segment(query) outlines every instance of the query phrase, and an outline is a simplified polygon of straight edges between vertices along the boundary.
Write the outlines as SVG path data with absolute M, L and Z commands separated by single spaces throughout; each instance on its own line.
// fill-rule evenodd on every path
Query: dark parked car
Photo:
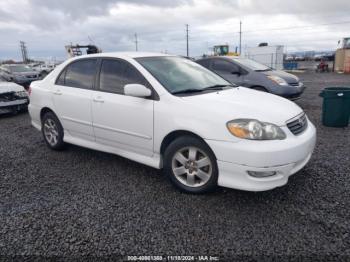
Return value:
M 26 111 L 28 107 L 29 102 L 29 98 L 28 94 L 23 87 L 15 83 L 9 82 L 4 82 L 0 80 L 0 116 L 1 114 L 10 113 L 16 113 L 22 111 Z
M 222 56 L 220 57 L 211 57 L 197 60 L 196 62 L 221 76 L 233 84 L 271 93 L 277 95 L 293 100 L 300 98 L 305 88 L 303 84 L 300 81 L 298 77 L 283 71 L 274 70 L 253 60 L 245 58 Z
M 33 81 L 39 80 L 40 78 L 40 73 L 23 64 L 13 64 L 9 65 L 2 65 L 0 68 L 0 76 L 4 79 L 8 81 L 14 82 L 21 85 L 25 86 L 29 86 L 29 84 Z

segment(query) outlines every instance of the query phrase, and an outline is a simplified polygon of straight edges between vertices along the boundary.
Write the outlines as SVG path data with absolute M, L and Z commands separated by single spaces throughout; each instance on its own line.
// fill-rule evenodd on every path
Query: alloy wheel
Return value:
M 44 124 L 44 132 L 45 138 L 47 141 L 51 146 L 55 146 L 57 144 L 59 135 L 59 133 L 58 128 L 53 119 L 47 118 Z
M 193 146 L 190 147 L 182 148 L 175 153 L 172 159 L 172 170 L 177 180 L 184 185 L 190 187 L 199 187 L 207 183 L 211 177 L 213 169 L 211 161 L 208 155 L 198 148 Z

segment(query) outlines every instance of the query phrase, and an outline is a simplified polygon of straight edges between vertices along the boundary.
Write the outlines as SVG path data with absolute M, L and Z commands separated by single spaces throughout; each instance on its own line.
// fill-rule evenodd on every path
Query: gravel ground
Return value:
M 31 127 L 28 114 L 0 117 L 0 256 L 54 256 L 58 257 L 101 256 L 113 256 L 117 260 L 126 260 L 126 255 L 207 255 L 218 256 L 221 260 L 246 259 L 244 258 L 275 260 L 318 258 L 338 261 L 343 260 L 350 261 L 350 128 L 326 128 L 320 124 L 321 99 L 317 94 L 326 86 L 350 85 L 350 76 L 333 74 L 304 74 L 299 75 L 308 87 L 302 99 L 297 102 L 306 112 L 318 130 L 318 140 L 314 155 L 309 163 L 303 170 L 291 177 L 288 185 L 268 192 L 254 193 L 220 188 L 211 194 L 197 196 L 180 193 L 170 185 L 160 171 L 145 166 L 117 156 L 73 146 L 62 152 L 50 151 L 44 143 L 40 133 Z

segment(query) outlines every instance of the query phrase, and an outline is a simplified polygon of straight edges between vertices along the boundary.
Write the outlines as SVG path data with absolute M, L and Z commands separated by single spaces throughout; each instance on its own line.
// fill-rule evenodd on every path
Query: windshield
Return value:
M 15 66 L 11 66 L 8 68 L 12 71 L 10 72 L 27 72 L 32 71 L 28 66 L 22 65 L 17 65 Z
M 192 92 L 198 92 L 206 90 L 210 90 L 210 88 L 219 88 L 223 89 L 233 87 L 230 83 L 214 73 L 206 69 L 198 64 L 186 59 L 178 57 L 173 57 L 161 56 L 159 57 L 150 57 L 136 58 L 137 61 L 144 67 L 172 94 L 179 93 L 187 91 Z
M 234 61 L 241 65 L 246 67 L 252 70 L 257 71 L 269 71 L 272 69 L 268 67 L 253 60 L 245 58 L 236 58 L 238 59 L 234 59 Z

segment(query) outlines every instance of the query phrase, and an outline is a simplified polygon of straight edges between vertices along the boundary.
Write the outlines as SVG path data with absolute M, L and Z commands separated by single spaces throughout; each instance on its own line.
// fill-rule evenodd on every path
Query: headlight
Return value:
M 277 76 L 270 75 L 266 77 L 268 77 L 268 78 L 279 85 L 286 86 L 289 84 L 282 78 Z
M 245 139 L 256 140 L 281 140 L 286 138 L 285 134 L 281 128 L 273 124 L 261 122 L 257 120 L 251 119 L 237 119 L 231 121 L 227 123 L 227 127 L 230 133 L 237 137 Z
M 28 96 L 27 92 L 25 91 L 18 91 L 20 92 L 16 92 L 16 95 L 19 97 L 23 97 L 27 98 Z

